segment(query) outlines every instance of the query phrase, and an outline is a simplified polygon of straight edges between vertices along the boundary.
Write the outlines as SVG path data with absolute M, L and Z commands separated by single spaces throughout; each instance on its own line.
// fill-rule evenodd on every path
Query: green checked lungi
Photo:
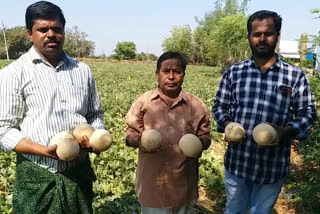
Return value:
M 53 173 L 33 163 L 21 155 L 17 154 L 16 177 L 15 183 L 13 189 L 13 203 L 14 213 L 19 214 L 40 214 L 44 213 L 61 214 L 88 214 L 93 212 L 92 207 L 93 193 L 92 186 L 93 182 L 96 178 L 92 168 L 91 168 L 89 159 L 88 159 L 72 169 L 59 173 Z

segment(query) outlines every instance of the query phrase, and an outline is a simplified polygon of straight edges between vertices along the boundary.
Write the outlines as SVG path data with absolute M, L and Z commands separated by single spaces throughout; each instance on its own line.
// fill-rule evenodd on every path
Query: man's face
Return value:
M 274 22 L 272 18 L 267 18 L 261 20 L 257 19 L 252 22 L 252 31 L 248 36 L 248 38 L 252 52 L 253 56 L 255 56 L 261 58 L 269 58 L 273 56 L 278 40 L 279 35 L 276 30 L 274 24 Z
M 169 95 L 175 95 L 180 92 L 183 81 L 184 76 L 184 72 L 181 66 L 181 64 L 180 60 L 176 59 L 168 59 L 164 61 L 161 64 L 160 70 L 157 71 L 156 74 L 160 89 L 161 89 L 164 94 Z
M 29 38 L 33 43 L 34 46 L 39 53 L 40 54 L 46 59 L 50 58 L 51 57 L 55 57 L 59 58 L 62 52 L 65 36 L 64 28 L 59 19 L 46 20 L 42 19 L 37 19 L 33 21 L 33 24 L 32 31 L 28 30 L 27 29 L 27 34 Z

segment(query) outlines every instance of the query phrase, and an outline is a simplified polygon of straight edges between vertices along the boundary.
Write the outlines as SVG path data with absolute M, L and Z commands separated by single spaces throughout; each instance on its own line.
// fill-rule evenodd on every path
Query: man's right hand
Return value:
M 151 154 L 154 153 L 155 153 L 160 150 L 161 147 L 155 150 L 151 150 L 153 151 L 147 149 L 142 146 L 141 141 L 141 135 L 130 135 L 126 136 L 126 141 L 127 145 L 135 145 L 135 147 L 140 149 L 142 152 Z
M 20 153 L 31 154 L 38 155 L 51 158 L 58 160 L 59 159 L 56 153 L 57 147 L 57 145 L 46 146 L 42 145 L 41 145 L 30 140 L 25 138 L 23 138 L 17 145 L 14 150 L 15 152 Z
M 160 147 L 154 150 L 149 150 L 145 148 L 140 144 L 140 147 L 139 148 L 142 152 L 152 154 L 157 152 L 162 148 Z
M 235 142 L 228 139 L 226 135 L 224 135 L 224 140 L 229 143 L 236 144 L 240 144 L 246 139 L 246 135 L 244 135 L 242 140 L 238 142 Z M 227 120 L 223 122 L 224 129 L 225 128 L 226 128 L 227 125 L 233 121 Z
M 57 146 L 56 144 L 54 145 L 48 146 L 46 152 L 45 150 L 45 154 L 44 156 L 58 160 L 59 160 L 59 156 L 58 158 L 56 151 L 57 150 Z
M 224 139 L 226 142 L 234 144 L 242 144 L 240 143 L 244 142 L 245 138 L 246 140 L 246 136 L 245 134 L 242 140 L 242 141 L 237 142 L 231 141 L 225 136 Z

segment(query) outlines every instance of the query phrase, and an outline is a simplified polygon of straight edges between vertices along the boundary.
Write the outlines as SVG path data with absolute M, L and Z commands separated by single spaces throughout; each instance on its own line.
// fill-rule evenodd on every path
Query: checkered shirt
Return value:
M 280 126 L 290 126 L 295 129 L 296 134 L 295 139 L 306 139 L 309 130 L 314 122 L 316 115 L 313 97 L 307 77 L 301 69 L 284 61 L 277 56 L 276 62 L 265 72 L 261 72 L 252 57 L 246 60 L 232 66 L 224 73 L 218 89 L 212 111 L 219 133 L 224 131 L 223 123 L 227 120 L 233 121 L 242 124 L 246 131 L 246 141 L 240 144 L 235 144 L 229 143 L 224 159 L 225 167 L 230 173 L 253 183 L 274 183 L 281 178 L 285 177 L 289 173 L 290 151 L 290 145 L 286 144 L 275 147 L 258 147 L 252 136 L 252 131 L 255 126 L 261 123 L 268 122 Z

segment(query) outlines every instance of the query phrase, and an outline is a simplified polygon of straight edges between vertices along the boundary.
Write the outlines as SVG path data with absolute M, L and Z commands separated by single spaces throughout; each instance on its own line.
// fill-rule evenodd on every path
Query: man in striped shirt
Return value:
M 93 196 L 92 185 L 95 175 L 90 165 L 88 154 L 88 141 L 84 141 L 79 155 L 74 161 L 66 162 L 58 159 L 56 152 L 57 145 L 50 145 L 50 139 L 59 132 L 72 130 L 79 123 L 89 123 L 95 128 L 105 128 L 103 120 L 103 112 L 93 76 L 88 66 L 68 56 L 63 50 L 63 45 L 65 37 L 65 18 L 60 8 L 52 3 L 41 1 L 28 6 L 26 13 L 26 22 L 27 34 L 33 45 L 28 52 L 2 70 L 0 72 L 0 149 L 4 151 L 15 151 L 17 155 L 16 181 L 14 186 L 13 205 L 15 213 L 91 213 Z
M 301 69 L 282 60 L 275 52 L 276 47 L 280 34 L 282 19 L 276 12 L 262 10 L 255 13 L 250 17 L 247 24 L 248 38 L 252 52 L 252 57 L 230 67 L 224 74 L 217 92 L 212 112 L 217 123 L 218 131 L 223 132 L 228 123 L 235 122 L 242 124 L 246 131 L 246 136 L 242 143 L 228 142 L 228 148 L 225 155 L 225 185 L 227 198 L 226 213 L 247 213 L 248 207 L 251 213 L 266 213 L 271 214 L 285 177 L 289 173 L 290 145 L 293 139 L 305 139 L 309 130 L 314 122 L 315 116 L 315 107 L 308 80 L 305 74 Z M 252 131 L 255 126 L 265 122 L 270 123 L 276 129 L 279 145 L 270 147 L 259 147 L 252 137 Z

